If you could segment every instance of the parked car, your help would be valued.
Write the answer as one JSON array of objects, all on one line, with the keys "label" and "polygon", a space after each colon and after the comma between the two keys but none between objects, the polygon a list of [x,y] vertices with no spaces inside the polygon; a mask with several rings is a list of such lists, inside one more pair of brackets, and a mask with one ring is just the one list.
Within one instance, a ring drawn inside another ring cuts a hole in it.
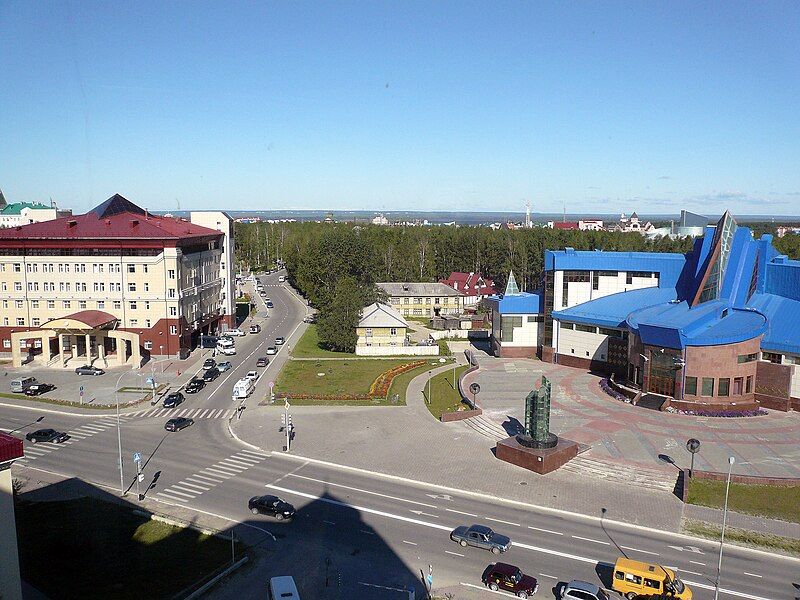
[{"label": "parked car", "polygon": [[26,435],[27,440],[33,443],[44,442],[61,443],[69,439],[68,434],[51,429],[39,429]]},{"label": "parked car", "polygon": [[502,563],[496,563],[488,567],[484,573],[482,578],[483,582],[490,590],[495,591],[501,590],[512,593],[521,598],[527,598],[535,594],[538,590],[539,585],[535,577],[523,574],[519,568],[513,565]]},{"label": "parked car", "polygon": [[[194,377],[187,383],[184,389],[187,394],[191,394],[199,392],[200,390],[204,388],[206,381],[202,378],[198,377]],[[208,371],[203,374],[205,375]]]},{"label": "parked car", "polygon": [[205,370],[212,369],[210,368],[215,368],[217,365],[216,361],[212,358],[209,358],[204,361],[202,368]]},{"label": "parked car", "polygon": [[246,332],[242,330],[238,329],[232,329],[227,331],[224,335],[232,337],[236,337],[245,336]]},{"label": "parked car", "polygon": [[88,375],[97,376],[102,375],[106,372],[102,369],[91,365],[85,365],[76,368],[75,373],[79,375]]},{"label": "parked car", "polygon": [[306,323],[312,324],[317,322],[317,318],[315,314],[311,314],[313,315],[308,315],[302,320]]},{"label": "parked car", "polygon": [[274,308],[274,306],[273,302],[269,301],[266,301],[266,307],[269,308]]},{"label": "parked car", "polygon": [[259,372],[256,370],[252,370],[248,371],[245,377],[250,380],[254,382],[259,378]]},{"label": "parked car", "polygon": [[257,360],[256,366],[259,367],[264,367],[268,366],[269,362],[269,361],[268,357],[264,356],[263,357],[259,357]]},{"label": "parked car", "polygon": [[184,401],[185,399],[182,393],[178,392],[170,393],[164,400],[163,405],[164,408],[172,408],[176,407]]},{"label": "parked car", "polygon": [[277,351],[276,347],[272,346],[271,346],[267,348],[266,353],[268,355],[274,355],[278,352]]},{"label": "parked car", "polygon": [[495,533],[491,528],[480,525],[473,525],[470,527],[460,526],[453,530],[450,535],[451,540],[458,542],[462,547],[472,546],[490,551],[495,554],[499,554],[508,550],[511,545],[511,540],[506,536]]},{"label": "parked car", "polygon": [[190,426],[195,422],[192,419],[183,417],[176,417],[168,420],[165,425],[165,430],[175,432]]},{"label": "parked car", "polygon": [[573,580],[564,586],[561,592],[561,600],[610,600],[609,594],[602,588],[595,584],[577,580]]},{"label": "parked car", "polygon": [[276,345],[282,345],[285,343],[285,339],[283,337],[279,336],[280,337],[276,337],[275,342]]},{"label": "parked car", "polygon": [[249,500],[248,507],[253,514],[262,514],[275,517],[278,520],[289,519],[293,517],[296,512],[294,507],[290,504],[275,496],[268,495],[254,497]]},{"label": "parked car", "polygon": [[261,332],[261,326],[257,324],[255,324],[250,326],[249,331],[252,334],[256,334]]},{"label": "parked car", "polygon": [[202,378],[204,382],[210,382],[215,380],[220,374],[219,365],[218,366],[207,370],[203,373]]},{"label": "parked car", "polygon": [[25,395],[32,396],[38,396],[46,393],[55,389],[56,389],[56,386],[51,384],[45,383],[38,383],[28,386],[24,391]]},{"label": "parked car", "polygon": [[220,372],[224,372],[232,368],[232,364],[228,361],[224,361],[217,364],[217,368]]}]

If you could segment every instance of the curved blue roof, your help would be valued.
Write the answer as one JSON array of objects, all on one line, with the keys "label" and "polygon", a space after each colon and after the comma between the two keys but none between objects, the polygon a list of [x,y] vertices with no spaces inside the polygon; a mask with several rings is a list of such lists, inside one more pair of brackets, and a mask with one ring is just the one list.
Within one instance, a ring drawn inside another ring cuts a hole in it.
[{"label": "curved blue roof", "polygon": [[553,318],[572,322],[609,327],[620,327],[625,325],[626,318],[632,311],[669,302],[677,297],[677,291],[673,288],[650,287],[618,293],[601,297],[569,308],[553,312]]},{"label": "curved blue roof", "polygon": [[761,342],[761,348],[768,350],[800,354],[800,301],[772,294],[757,293],[753,295],[747,305],[766,315],[768,322],[767,330]]}]

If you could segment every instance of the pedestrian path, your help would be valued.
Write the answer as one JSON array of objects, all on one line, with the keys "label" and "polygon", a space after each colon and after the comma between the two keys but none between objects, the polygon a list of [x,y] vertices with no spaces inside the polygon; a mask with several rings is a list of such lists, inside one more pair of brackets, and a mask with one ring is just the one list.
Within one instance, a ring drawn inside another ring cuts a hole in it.
[{"label": "pedestrian path", "polygon": [[247,450],[242,450],[234,454],[173,484],[156,494],[160,499],[174,502],[185,503],[214,488],[226,480],[237,476],[268,458],[266,453]]},{"label": "pedestrian path", "polygon": [[[64,442],[58,444],[47,442],[32,443],[26,440],[24,442],[24,457],[15,462],[24,465],[30,463],[38,458],[43,457],[67,447],[108,429],[116,427],[116,416],[108,416],[72,429],[65,431],[70,437]],[[126,420],[126,416],[120,416],[121,421]]]},{"label": "pedestrian path", "polygon": [[194,408],[182,408],[179,407],[167,409],[161,408],[149,409],[125,414],[129,418],[158,418],[165,417],[170,418],[179,417],[183,417],[195,419],[228,419],[236,414],[236,409]]}]

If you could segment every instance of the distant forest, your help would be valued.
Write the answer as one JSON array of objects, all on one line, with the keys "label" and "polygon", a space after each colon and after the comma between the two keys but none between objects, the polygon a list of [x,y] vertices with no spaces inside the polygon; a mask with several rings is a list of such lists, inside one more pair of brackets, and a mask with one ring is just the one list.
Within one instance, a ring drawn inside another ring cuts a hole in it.
[{"label": "distant forest", "polygon": [[[636,233],[622,233],[554,230],[545,228],[507,230],[495,230],[485,227],[393,227],[344,223],[297,222],[277,224],[235,224],[238,265],[247,271],[272,266],[279,257],[285,262],[292,283],[316,306],[326,305],[330,300],[337,281],[346,275],[358,283],[367,298],[373,283],[384,281],[432,282],[449,276],[452,271],[477,272],[494,280],[498,290],[505,286],[509,271],[513,270],[521,290],[533,291],[539,287],[542,276],[544,250],[571,247],[579,250],[689,252],[693,240],[660,238],[651,241]],[[773,239],[778,250],[794,259],[800,258],[800,234]],[[770,223],[750,223],[755,235],[774,232],[775,225]]]}]

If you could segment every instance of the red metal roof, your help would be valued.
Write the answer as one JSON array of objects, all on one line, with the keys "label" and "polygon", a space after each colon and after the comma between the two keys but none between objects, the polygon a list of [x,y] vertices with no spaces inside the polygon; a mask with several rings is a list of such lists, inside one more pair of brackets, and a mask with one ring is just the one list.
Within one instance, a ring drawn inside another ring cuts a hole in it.
[{"label": "red metal roof", "polygon": [[452,272],[449,278],[441,280],[439,282],[450,286],[468,295],[492,295],[496,294],[492,279],[482,277],[479,273]]},{"label": "red metal roof", "polygon": [[553,222],[553,229],[568,230],[578,230],[579,226],[578,222]]},{"label": "red metal roof", "polygon": [[0,431],[0,463],[1,463],[20,458],[24,456],[22,440],[6,433]]},{"label": "red metal roof", "polygon": [[58,319],[69,319],[78,321],[87,325],[92,328],[96,328],[109,323],[116,321],[117,317],[103,311],[95,310],[84,310],[62,317],[58,317]]}]

